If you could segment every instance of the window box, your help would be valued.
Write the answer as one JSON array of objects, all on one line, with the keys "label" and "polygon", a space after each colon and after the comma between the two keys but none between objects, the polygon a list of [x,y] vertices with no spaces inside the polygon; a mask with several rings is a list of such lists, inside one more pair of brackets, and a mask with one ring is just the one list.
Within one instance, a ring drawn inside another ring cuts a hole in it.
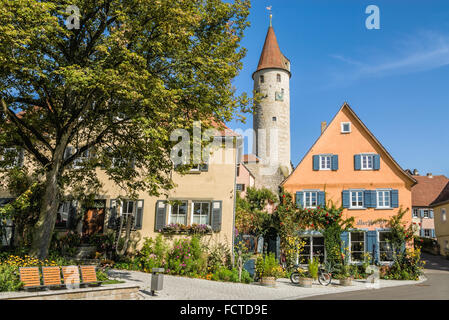
[{"label": "window box", "polygon": [[161,233],[172,234],[212,234],[212,230],[211,226],[202,224],[198,224],[186,225],[178,223],[173,223],[166,225],[161,231]]}]

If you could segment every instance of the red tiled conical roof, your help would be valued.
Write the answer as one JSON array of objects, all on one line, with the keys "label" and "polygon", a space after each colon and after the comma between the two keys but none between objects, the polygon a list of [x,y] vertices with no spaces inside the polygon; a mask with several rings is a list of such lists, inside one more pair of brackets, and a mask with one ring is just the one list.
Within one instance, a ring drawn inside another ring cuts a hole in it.
[{"label": "red tiled conical roof", "polygon": [[270,68],[279,68],[284,70],[289,71],[289,60],[282,54],[278,44],[274,30],[272,26],[270,26],[267,33],[262,51],[256,72],[263,69]]}]

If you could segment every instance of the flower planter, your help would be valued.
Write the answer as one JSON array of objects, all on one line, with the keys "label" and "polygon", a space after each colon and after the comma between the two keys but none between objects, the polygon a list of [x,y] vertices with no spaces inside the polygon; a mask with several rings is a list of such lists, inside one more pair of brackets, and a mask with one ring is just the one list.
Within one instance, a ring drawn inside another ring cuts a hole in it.
[{"label": "flower planter", "polygon": [[300,277],[299,280],[299,285],[302,287],[309,288],[313,287],[312,286],[313,279],[311,278],[306,278]]},{"label": "flower planter", "polygon": [[339,279],[339,281],[340,285],[345,286],[351,286],[352,284],[352,279],[351,277],[349,278]]},{"label": "flower planter", "polygon": [[261,282],[260,280],[261,284],[261,285],[268,286],[275,286],[276,284],[276,278],[274,277],[262,277]]}]

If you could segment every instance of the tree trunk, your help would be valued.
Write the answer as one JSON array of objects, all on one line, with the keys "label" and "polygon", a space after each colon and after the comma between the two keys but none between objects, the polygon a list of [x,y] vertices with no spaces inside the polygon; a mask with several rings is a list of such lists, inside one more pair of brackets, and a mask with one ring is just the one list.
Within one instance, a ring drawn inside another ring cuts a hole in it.
[{"label": "tree trunk", "polygon": [[35,257],[40,259],[44,259],[47,257],[51,239],[56,220],[59,203],[59,187],[57,179],[58,175],[58,166],[56,166],[46,173],[45,189],[42,201],[42,204],[38,221],[35,226],[33,234],[33,241],[31,247],[30,254]]}]

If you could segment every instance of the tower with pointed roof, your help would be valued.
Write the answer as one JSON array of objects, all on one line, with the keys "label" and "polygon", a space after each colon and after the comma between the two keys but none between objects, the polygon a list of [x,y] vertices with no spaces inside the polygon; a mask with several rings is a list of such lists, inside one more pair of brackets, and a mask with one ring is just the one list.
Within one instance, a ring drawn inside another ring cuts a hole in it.
[{"label": "tower with pointed roof", "polygon": [[289,175],[292,170],[290,155],[290,90],[289,83],[291,76],[289,59],[284,56],[281,51],[270,19],[270,24],[256,71],[252,75],[254,83],[254,91],[260,93],[263,97],[257,105],[253,117],[253,127],[255,134],[255,140],[253,144],[253,151],[260,160],[257,164],[257,168],[251,168],[257,172],[256,187],[267,187],[277,192],[279,185],[285,177]]}]

